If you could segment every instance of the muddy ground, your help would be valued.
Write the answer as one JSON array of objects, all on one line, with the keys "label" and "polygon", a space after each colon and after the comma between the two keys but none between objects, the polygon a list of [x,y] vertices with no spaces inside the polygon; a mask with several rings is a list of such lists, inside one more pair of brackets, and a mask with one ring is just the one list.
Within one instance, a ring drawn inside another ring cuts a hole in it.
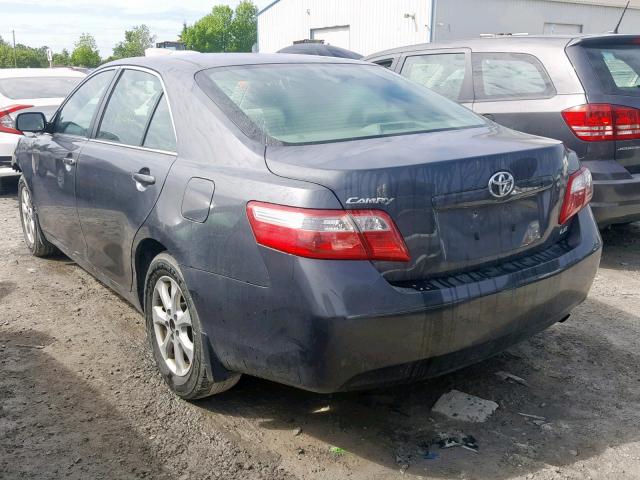
[{"label": "muddy ground", "polygon": [[[65,257],[43,260],[31,257],[23,245],[14,186],[0,195],[0,473],[2,479],[32,478],[113,479],[117,478],[230,479],[381,479],[406,478],[503,480],[510,479],[639,479],[640,471],[640,224],[607,231],[602,265],[591,294],[566,323],[560,324],[492,359],[438,379],[391,389],[328,396],[309,393],[245,376],[234,390],[217,397],[191,403],[177,399],[164,387],[147,350],[141,315]],[[500,406],[486,424],[465,424],[447,420],[429,411],[439,396],[453,388],[498,402]],[[440,433],[455,435],[462,432],[474,436],[480,447],[477,453],[460,448],[433,449],[438,459],[424,459],[424,445]],[[499,379],[494,373],[504,370],[526,379],[529,386]],[[521,416],[519,412],[544,417],[544,421]]]}]

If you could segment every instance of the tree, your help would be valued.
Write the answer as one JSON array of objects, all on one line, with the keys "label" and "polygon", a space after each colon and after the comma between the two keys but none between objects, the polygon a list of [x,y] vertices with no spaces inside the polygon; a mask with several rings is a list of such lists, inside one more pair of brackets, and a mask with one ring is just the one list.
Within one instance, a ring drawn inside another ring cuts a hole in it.
[{"label": "tree", "polygon": [[94,37],[87,33],[83,33],[75,44],[75,48],[72,53],[70,59],[71,64],[75,66],[80,66],[90,68],[95,68],[100,64],[101,60]]},{"label": "tree", "polygon": [[69,52],[67,49],[63,49],[62,52],[53,54],[53,62],[52,62],[54,66],[68,66],[71,64],[71,60]]},{"label": "tree", "polygon": [[188,48],[202,52],[250,52],[253,45],[257,40],[257,7],[249,0],[242,0],[236,8],[235,13],[228,5],[220,5],[214,6],[211,13],[205,16],[190,26],[185,25],[181,34],[181,38]]},{"label": "tree", "polygon": [[17,44],[14,52],[13,46],[5,42],[0,39],[0,68],[13,68],[16,63],[18,68],[25,68],[30,67],[34,68],[41,67],[47,67],[48,63],[46,53],[48,47],[35,48],[29,47],[22,44]]},{"label": "tree", "polygon": [[253,47],[257,42],[257,17],[258,9],[251,1],[243,0],[237,5],[232,25],[232,47],[231,51],[242,52],[251,52]]},{"label": "tree", "polygon": [[125,58],[145,55],[145,49],[152,47],[155,42],[155,36],[151,36],[149,29],[146,25],[143,24],[138,26],[134,26],[131,30],[125,31],[125,40],[117,44],[113,50],[113,58]]}]

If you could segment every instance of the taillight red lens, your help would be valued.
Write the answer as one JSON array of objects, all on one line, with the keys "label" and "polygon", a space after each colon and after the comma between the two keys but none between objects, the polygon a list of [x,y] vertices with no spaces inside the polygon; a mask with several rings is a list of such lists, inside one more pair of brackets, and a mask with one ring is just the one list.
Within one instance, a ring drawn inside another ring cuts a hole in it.
[{"label": "taillight red lens", "polygon": [[559,218],[559,224],[564,224],[591,201],[593,194],[593,185],[591,172],[585,167],[582,168],[570,175],[566,189],[563,203]]},{"label": "taillight red lens", "polygon": [[640,139],[640,110],[634,108],[607,104],[587,104],[570,108],[561,112],[564,120],[578,138],[585,141],[595,141],[618,140]]},{"label": "taillight red lens", "polygon": [[409,253],[404,241],[393,221],[385,212],[374,210],[321,210],[301,208],[252,201],[247,204],[247,214],[257,242],[264,246],[302,257],[321,259],[409,261]]},{"label": "taillight red lens", "polygon": [[17,111],[24,109],[30,108],[34,105],[11,105],[0,110],[0,132],[20,135],[23,133],[15,128],[15,123],[14,119],[11,114]]}]

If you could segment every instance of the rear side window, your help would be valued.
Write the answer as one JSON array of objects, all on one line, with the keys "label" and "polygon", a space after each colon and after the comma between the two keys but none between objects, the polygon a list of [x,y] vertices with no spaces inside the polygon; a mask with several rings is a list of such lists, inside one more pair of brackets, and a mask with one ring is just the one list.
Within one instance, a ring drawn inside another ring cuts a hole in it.
[{"label": "rear side window", "polygon": [[113,142],[136,146],[141,145],[150,118],[163,91],[160,80],[156,76],[146,72],[135,70],[125,70],[118,80],[105,109],[96,138]]},{"label": "rear side window", "polygon": [[453,100],[459,100],[463,85],[465,75],[466,63],[464,53],[454,53],[452,54],[432,54],[407,57],[402,68],[401,74],[406,77],[444,96]]},{"label": "rear side window", "polygon": [[599,47],[590,47],[585,49],[587,53],[589,60],[603,86],[607,93],[614,94],[640,96],[640,48],[636,45],[621,45],[616,46],[597,48]]},{"label": "rear side window", "polygon": [[473,65],[474,87],[476,100],[510,100],[547,98],[555,95],[555,89],[546,71],[540,61],[535,57],[529,54],[507,53],[473,53]]},{"label": "rear side window", "polygon": [[168,104],[163,94],[156,108],[150,123],[143,145],[144,147],[173,152],[176,150],[176,140],[171,117]]}]

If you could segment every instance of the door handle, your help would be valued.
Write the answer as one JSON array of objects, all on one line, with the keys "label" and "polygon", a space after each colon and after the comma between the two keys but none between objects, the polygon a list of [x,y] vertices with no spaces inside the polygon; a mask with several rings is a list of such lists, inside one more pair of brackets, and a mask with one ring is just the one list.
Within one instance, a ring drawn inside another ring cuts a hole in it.
[{"label": "door handle", "polygon": [[[136,182],[144,186],[154,185],[156,181],[155,177],[147,173],[141,171],[133,174],[132,177]],[[147,171],[148,173],[148,169],[146,169]]]},{"label": "door handle", "polygon": [[66,157],[62,160],[65,165],[69,166],[73,166],[76,164],[76,160],[74,158],[70,157]]}]

